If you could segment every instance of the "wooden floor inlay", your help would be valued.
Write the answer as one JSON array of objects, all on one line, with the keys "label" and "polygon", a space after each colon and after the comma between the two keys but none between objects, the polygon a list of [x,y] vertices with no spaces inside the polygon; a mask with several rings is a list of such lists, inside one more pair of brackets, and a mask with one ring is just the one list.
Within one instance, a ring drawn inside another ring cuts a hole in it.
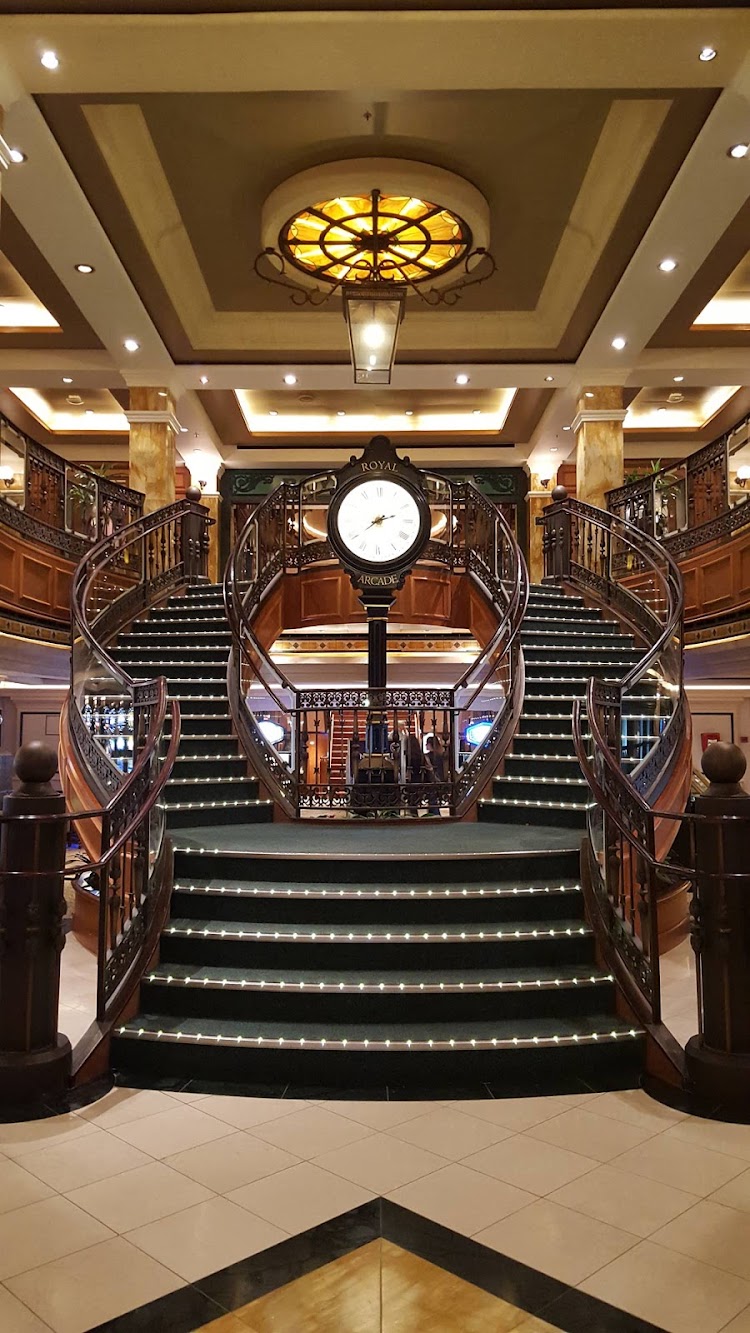
[{"label": "wooden floor inlay", "polygon": [[555,1327],[494,1296],[386,1240],[379,1238],[203,1327],[200,1333],[458,1333],[560,1333]]}]

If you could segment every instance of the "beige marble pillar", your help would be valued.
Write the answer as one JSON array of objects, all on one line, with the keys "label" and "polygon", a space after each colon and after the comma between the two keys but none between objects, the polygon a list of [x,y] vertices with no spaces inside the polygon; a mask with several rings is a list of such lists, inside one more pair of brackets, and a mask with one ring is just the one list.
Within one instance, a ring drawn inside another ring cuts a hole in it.
[{"label": "beige marble pillar", "polygon": [[623,436],[623,422],[626,412],[623,406],[623,391],[620,386],[587,388],[581,394],[573,427],[576,433],[576,493],[579,500],[600,508],[606,508],[605,492],[622,485],[624,453]]},{"label": "beige marble pillar", "polygon": [[556,469],[551,476],[541,477],[533,471],[530,476],[530,488],[527,494],[527,517],[529,544],[528,569],[530,582],[534,584],[540,583],[544,575],[543,538],[544,530],[541,526],[537,526],[536,519],[541,516],[545,508],[550,502],[551,492],[556,483]]},{"label": "beige marble pillar", "polygon": [[219,583],[219,510],[220,498],[218,493],[209,493],[203,492],[201,499],[201,503],[209,512],[210,517],[213,521],[213,525],[209,527],[208,574],[209,582],[214,583]]},{"label": "beige marble pillar", "polygon": [[126,414],[130,426],[129,445],[129,485],[145,494],[144,512],[149,513],[175,502],[175,442],[179,427],[174,411],[174,403],[171,395],[165,388],[151,387],[131,387],[130,392],[130,409]]}]

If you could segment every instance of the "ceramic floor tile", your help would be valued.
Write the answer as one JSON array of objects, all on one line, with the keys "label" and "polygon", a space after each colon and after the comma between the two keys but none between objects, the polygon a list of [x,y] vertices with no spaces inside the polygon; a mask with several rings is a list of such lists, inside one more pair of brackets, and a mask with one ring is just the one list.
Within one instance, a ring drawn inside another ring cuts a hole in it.
[{"label": "ceramic floor tile", "polygon": [[655,1242],[750,1281],[750,1215],[708,1200],[701,1200],[690,1209],[671,1221],[650,1238]]},{"label": "ceramic floor tile", "polygon": [[373,1197],[371,1192],[349,1181],[325,1171],[309,1162],[301,1163],[233,1191],[227,1197],[256,1215],[292,1234],[299,1233],[361,1205]]},{"label": "ceramic floor tile", "polygon": [[230,1134],[232,1130],[226,1124],[190,1105],[178,1106],[129,1124],[113,1127],[110,1132],[154,1158],[163,1158],[183,1150],[187,1150]]},{"label": "ceramic floor tile", "polygon": [[745,1310],[724,1326],[721,1333],[750,1333],[750,1305]]},{"label": "ceramic floor tile", "polygon": [[77,1114],[65,1114],[40,1120],[9,1124],[0,1124],[0,1153],[12,1158],[19,1158],[26,1153],[61,1142],[70,1143],[99,1132],[94,1126],[85,1122]]},{"label": "ceramic floor tile", "polygon": [[178,1289],[183,1283],[179,1277],[121,1238],[114,1239],[49,1263],[10,1280],[6,1285],[57,1333],[80,1333]]},{"label": "ceramic floor tile", "polygon": [[23,1166],[59,1193],[66,1193],[77,1188],[148,1164],[152,1159],[141,1151],[107,1133],[98,1133],[94,1136],[72,1143],[63,1142],[23,1156]]},{"label": "ceramic floor tile", "polygon": [[467,1168],[464,1164],[452,1163],[445,1167],[390,1192],[388,1197],[394,1202],[457,1232],[470,1236],[533,1202],[536,1196]]},{"label": "ceramic floor tile", "polygon": [[750,1124],[733,1124],[694,1117],[687,1117],[669,1131],[669,1137],[680,1140],[693,1146],[708,1149],[750,1162]]},{"label": "ceramic floor tile", "polygon": [[104,1129],[109,1129],[132,1122],[165,1110],[174,1109],[173,1103],[166,1093],[147,1089],[124,1088],[114,1088],[102,1099],[78,1111],[79,1117]]},{"label": "ceramic floor tile", "polygon": [[475,1240],[566,1283],[575,1285],[637,1243],[632,1234],[583,1216],[548,1200],[534,1200],[531,1205],[477,1233]]},{"label": "ceramic floor tile", "polygon": [[394,1126],[390,1131],[392,1136],[434,1152],[450,1160],[458,1160],[510,1136],[512,1132],[504,1127],[472,1116],[448,1107],[443,1107],[410,1120],[404,1124]]},{"label": "ceramic floor tile", "polygon": [[652,1137],[657,1131],[656,1127],[645,1129],[580,1110],[571,1110],[559,1116],[532,1127],[527,1132],[528,1136],[595,1159],[602,1162],[606,1162]]},{"label": "ceramic floor tile", "polygon": [[127,1239],[188,1281],[194,1281],[286,1239],[287,1233],[224,1198],[215,1198],[127,1233]]},{"label": "ceramic floor tile", "polygon": [[538,1195],[548,1194],[597,1166],[596,1160],[520,1134],[507,1139],[465,1159],[464,1165]]},{"label": "ceramic floor tile", "polygon": [[687,1118],[684,1113],[662,1104],[650,1097],[641,1089],[628,1089],[626,1090],[603,1093],[596,1097],[587,1109],[592,1113],[628,1123],[644,1129],[653,1128],[654,1133],[672,1126]]},{"label": "ceramic floor tile", "polygon": [[259,1179],[297,1164],[297,1157],[248,1133],[236,1132],[218,1140],[189,1149],[166,1159],[168,1165],[216,1193],[223,1194]]},{"label": "ceramic floor tile", "polygon": [[161,1162],[149,1161],[148,1165],[120,1174],[115,1181],[107,1179],[72,1191],[67,1196],[74,1204],[92,1215],[115,1232],[122,1233],[206,1200],[212,1196],[211,1191]]},{"label": "ceramic floor tile", "polygon": [[613,1163],[618,1169],[680,1188],[701,1196],[711,1193],[746,1169],[746,1163],[740,1159],[692,1145],[674,1136],[674,1130],[670,1129],[614,1159]]},{"label": "ceramic floor tile", "polygon": [[376,1194],[384,1194],[408,1182],[446,1165],[445,1159],[385,1134],[374,1134],[365,1139],[327,1153],[316,1159],[316,1164],[358,1184]]},{"label": "ceramic floor tile", "polygon": [[313,1106],[276,1121],[259,1125],[254,1132],[258,1138],[262,1139],[294,1154],[299,1158],[309,1159],[367,1137],[372,1132],[369,1127],[361,1125],[318,1106]]},{"label": "ceramic floor tile", "polygon": [[429,1105],[423,1102],[395,1101],[354,1101],[333,1100],[317,1103],[339,1115],[375,1130],[384,1131],[408,1121],[423,1114]]},{"label": "ceramic floor tile", "polygon": [[729,1181],[709,1196],[711,1201],[726,1205],[741,1211],[750,1212],[750,1170],[747,1170]]},{"label": "ceramic floor tile", "polygon": [[632,1175],[607,1165],[602,1165],[595,1170],[575,1180],[549,1196],[551,1200],[593,1218],[631,1232],[644,1239],[672,1219],[698,1202],[698,1196],[658,1182],[641,1178],[636,1183]]},{"label": "ceramic floor tile", "polygon": [[460,1110],[491,1123],[503,1126],[514,1132],[523,1132],[528,1128],[573,1109],[575,1103],[573,1097],[563,1096],[540,1097],[522,1098],[502,1098],[472,1101],[459,1101],[452,1103],[453,1109]]},{"label": "ceramic floor tile", "polygon": [[110,1230],[65,1199],[55,1196],[0,1215],[0,1281],[19,1273],[111,1237]]},{"label": "ceramic floor tile", "polygon": [[643,1241],[579,1284],[583,1291],[650,1322],[669,1333],[719,1333],[726,1323],[750,1303],[750,1283],[649,1241]]},{"label": "ceramic floor tile", "polygon": [[257,1125],[278,1120],[308,1107],[309,1103],[302,1100],[217,1095],[204,1097],[197,1105],[200,1110],[215,1117],[238,1130],[251,1129]]},{"label": "ceramic floor tile", "polygon": [[4,1158],[0,1163],[0,1214],[50,1197],[54,1192],[51,1188],[28,1171],[18,1162]]},{"label": "ceramic floor tile", "polygon": [[49,1333],[50,1326],[42,1321],[25,1305],[5,1287],[0,1286],[0,1328],[5,1333]]}]

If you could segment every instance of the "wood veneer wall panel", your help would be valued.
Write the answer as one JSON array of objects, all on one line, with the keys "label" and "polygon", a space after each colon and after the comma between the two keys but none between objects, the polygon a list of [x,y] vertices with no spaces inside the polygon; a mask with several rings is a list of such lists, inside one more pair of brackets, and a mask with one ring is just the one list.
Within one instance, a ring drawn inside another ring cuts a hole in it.
[{"label": "wood veneer wall panel", "polygon": [[25,612],[35,618],[59,623],[69,621],[69,602],[74,563],[58,555],[49,548],[9,531],[4,531],[0,536],[0,610],[21,615]]},{"label": "wood veneer wall panel", "polygon": [[685,612],[686,624],[733,610],[742,610],[750,606],[750,528],[744,528],[728,539],[705,546],[681,558],[679,562],[685,588]]}]

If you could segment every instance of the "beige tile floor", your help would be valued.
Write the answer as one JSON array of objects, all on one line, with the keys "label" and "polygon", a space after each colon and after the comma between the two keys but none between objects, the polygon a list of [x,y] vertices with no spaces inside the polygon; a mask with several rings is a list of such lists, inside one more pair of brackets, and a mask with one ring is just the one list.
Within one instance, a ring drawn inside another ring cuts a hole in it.
[{"label": "beige tile floor", "polygon": [[688,1117],[652,1101],[641,1091],[531,1099],[438,1103],[306,1103],[118,1089],[80,1112],[22,1125],[0,1125],[0,1329],[5,1333],[78,1333],[380,1195],[676,1333],[750,1333],[750,1126],[723,1125]]}]

